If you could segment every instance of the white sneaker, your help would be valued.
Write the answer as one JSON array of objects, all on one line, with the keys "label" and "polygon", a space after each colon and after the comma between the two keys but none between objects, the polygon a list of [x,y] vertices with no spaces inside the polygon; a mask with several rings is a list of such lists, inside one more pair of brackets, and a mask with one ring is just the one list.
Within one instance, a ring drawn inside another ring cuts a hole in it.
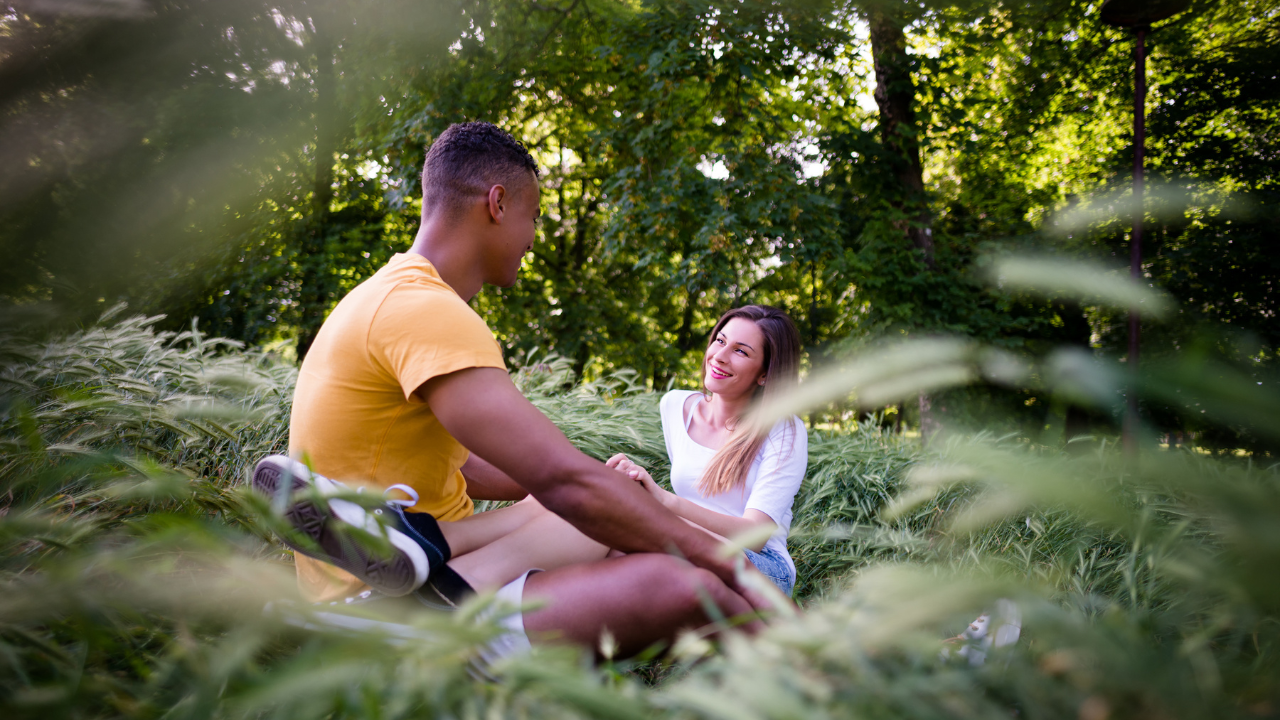
[{"label": "white sneaker", "polygon": [[[257,463],[252,482],[253,489],[274,501],[283,494],[283,515],[295,529],[312,540],[316,545],[304,547],[286,538],[281,539],[296,551],[342,568],[385,595],[399,596],[411,593],[427,581],[431,565],[424,549],[398,526],[404,523],[400,512],[367,511],[357,503],[340,499],[292,498],[298,491],[313,487],[323,496],[339,495],[349,490],[345,485],[312,472],[302,463],[281,455],[272,455]],[[335,521],[389,540],[392,550],[389,556],[372,553],[336,527]],[[407,501],[390,501],[389,507],[400,504]]]}]

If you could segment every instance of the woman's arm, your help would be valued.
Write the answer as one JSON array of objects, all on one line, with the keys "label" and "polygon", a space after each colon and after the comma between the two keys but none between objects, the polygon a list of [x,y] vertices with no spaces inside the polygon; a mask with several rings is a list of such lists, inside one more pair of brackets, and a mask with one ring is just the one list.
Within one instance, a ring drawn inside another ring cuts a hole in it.
[{"label": "woman's arm", "polygon": [[[760,451],[758,473],[742,517],[725,514],[705,508],[692,501],[662,489],[650,480],[645,486],[654,497],[675,514],[723,536],[730,536],[765,525],[777,527],[776,519],[783,520],[789,517],[794,501],[807,470],[808,448],[806,428],[799,419],[794,417],[773,429]],[[758,552],[767,540],[752,548]]]},{"label": "woman's arm", "polygon": [[[775,529],[777,524],[764,511],[747,509],[743,517],[726,514],[705,508],[677,495],[657,485],[647,471],[621,453],[607,460],[606,465],[625,473],[640,484],[657,500],[676,515],[715,534],[726,538],[765,526]],[[760,552],[768,537],[747,547]]]},{"label": "woman's arm", "polygon": [[[753,509],[746,510],[743,517],[729,515],[705,508],[684,498],[675,495],[650,481],[653,487],[670,497],[670,501],[662,503],[675,514],[716,534],[727,538],[762,527],[768,527],[771,532],[778,526],[766,513]],[[754,551],[760,552],[768,540],[767,536],[747,546]]]}]

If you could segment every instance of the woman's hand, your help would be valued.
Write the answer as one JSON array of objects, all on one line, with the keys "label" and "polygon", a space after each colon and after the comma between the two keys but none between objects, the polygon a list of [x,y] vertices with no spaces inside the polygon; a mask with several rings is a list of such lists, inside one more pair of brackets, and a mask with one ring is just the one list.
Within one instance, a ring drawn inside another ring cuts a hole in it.
[{"label": "woman's hand", "polygon": [[655,483],[646,469],[631,461],[625,454],[618,453],[605,462],[606,466],[622,472],[639,484],[664,506],[669,508],[674,501],[676,496]]},{"label": "woman's hand", "polygon": [[611,468],[628,475],[632,480],[642,483],[642,478],[651,478],[645,469],[632,461],[625,454],[619,453],[609,458],[605,463],[606,467]]}]

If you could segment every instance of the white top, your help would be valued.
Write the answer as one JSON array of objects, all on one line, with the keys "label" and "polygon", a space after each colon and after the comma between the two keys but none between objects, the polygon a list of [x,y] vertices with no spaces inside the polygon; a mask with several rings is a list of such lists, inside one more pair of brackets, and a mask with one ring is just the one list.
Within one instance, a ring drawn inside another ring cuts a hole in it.
[{"label": "white top", "polygon": [[779,528],[765,545],[781,553],[794,573],[795,568],[786,546],[792,515],[793,501],[807,470],[807,433],[803,422],[797,417],[781,421],[773,427],[751,467],[745,482],[739,489],[708,497],[703,495],[698,486],[699,480],[717,451],[699,444],[690,437],[688,430],[693,408],[687,418],[683,408],[689,396],[702,394],[695,391],[673,390],[661,399],[660,410],[664,437],[671,466],[671,482],[674,493],[707,509],[731,516],[743,517],[747,509],[759,510],[769,516]]}]

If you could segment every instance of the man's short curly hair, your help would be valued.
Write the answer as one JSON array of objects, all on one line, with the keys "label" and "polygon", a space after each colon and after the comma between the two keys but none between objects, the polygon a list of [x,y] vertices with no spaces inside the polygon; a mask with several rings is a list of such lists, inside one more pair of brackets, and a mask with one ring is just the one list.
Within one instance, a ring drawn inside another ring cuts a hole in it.
[{"label": "man's short curly hair", "polygon": [[539,173],[538,166],[523,144],[505,131],[490,123],[478,121],[450,125],[431,145],[426,155],[422,177],[424,216],[443,210],[451,215],[486,194],[493,185],[500,184],[513,191],[528,182],[530,172],[535,179]]}]

